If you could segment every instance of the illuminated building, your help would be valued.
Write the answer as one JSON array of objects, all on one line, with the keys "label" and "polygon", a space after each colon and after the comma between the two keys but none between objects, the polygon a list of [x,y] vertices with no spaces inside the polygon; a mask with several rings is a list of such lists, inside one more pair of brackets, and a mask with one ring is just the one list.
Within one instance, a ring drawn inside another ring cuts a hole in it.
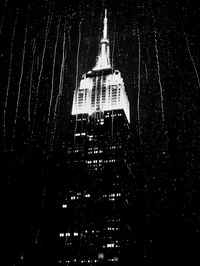
[{"label": "illuminated building", "polygon": [[60,224],[58,233],[59,241],[57,248],[59,250],[58,261],[58,265],[94,265],[99,263],[106,264],[128,265],[134,253],[135,245],[135,229],[131,220],[130,209],[131,202],[133,202],[133,183],[134,179],[130,157],[131,148],[130,133],[130,122],[129,103],[121,74],[118,70],[113,70],[110,63],[109,50],[109,41],[107,37],[107,12],[105,12],[103,35],[101,42],[101,48],[96,65],[93,69],[83,76],[79,87],[75,89],[74,94],[72,110],[69,125],[67,152],[68,152],[67,169],[65,183],[60,201],[61,213],[59,220]]},{"label": "illuminated building", "polygon": [[104,23],[103,38],[101,41],[101,50],[95,67],[90,71],[86,74],[84,74],[82,79],[80,83],[80,87],[74,91],[73,105],[72,110],[72,115],[74,115],[86,113],[90,115],[96,112],[101,112],[106,111],[123,109],[127,119],[130,123],[129,103],[124,86],[123,80],[121,74],[118,70],[113,71],[110,64],[109,49],[109,41],[107,37],[107,14],[105,14]]}]

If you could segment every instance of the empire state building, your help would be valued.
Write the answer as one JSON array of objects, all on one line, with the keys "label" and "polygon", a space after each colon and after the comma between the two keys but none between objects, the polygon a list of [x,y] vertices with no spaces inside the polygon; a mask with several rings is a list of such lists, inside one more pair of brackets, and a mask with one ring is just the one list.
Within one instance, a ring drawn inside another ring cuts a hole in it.
[{"label": "empire state building", "polygon": [[74,95],[72,111],[72,115],[74,115],[86,113],[90,115],[95,114],[93,113],[123,109],[129,123],[130,122],[129,103],[124,86],[123,80],[121,74],[118,70],[113,71],[111,67],[110,60],[110,56],[109,41],[107,35],[107,13],[105,10],[103,37],[101,40],[101,47],[97,62],[95,67],[90,71],[84,75],[80,83],[80,87],[76,90],[75,89]]},{"label": "empire state building", "polygon": [[59,201],[59,223],[57,235],[58,240],[57,251],[58,249],[57,265],[94,265],[98,264],[107,265],[132,265],[132,258],[136,249],[136,242],[134,222],[131,213],[134,200],[134,178],[132,168],[132,151],[130,137],[130,120],[129,101],[125,89],[124,83],[120,71],[111,69],[108,33],[107,10],[105,10],[103,26],[103,34],[100,45],[100,50],[96,64],[94,68],[83,75],[79,86],[75,89],[73,99],[72,112],[70,117],[68,137],[66,170],[62,192]]}]

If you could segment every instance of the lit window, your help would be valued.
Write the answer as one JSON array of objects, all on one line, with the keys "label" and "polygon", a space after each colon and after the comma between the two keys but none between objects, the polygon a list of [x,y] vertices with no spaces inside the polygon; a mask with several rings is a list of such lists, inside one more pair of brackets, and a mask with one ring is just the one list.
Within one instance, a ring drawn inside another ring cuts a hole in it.
[{"label": "lit window", "polygon": [[64,237],[64,233],[60,233],[60,237]]},{"label": "lit window", "polygon": [[63,204],[62,207],[63,208],[67,208],[67,204]]},{"label": "lit window", "polygon": [[109,198],[109,201],[115,201],[115,198]]},{"label": "lit window", "polygon": [[107,244],[107,248],[111,248],[115,246],[114,245],[113,243],[111,244]]}]

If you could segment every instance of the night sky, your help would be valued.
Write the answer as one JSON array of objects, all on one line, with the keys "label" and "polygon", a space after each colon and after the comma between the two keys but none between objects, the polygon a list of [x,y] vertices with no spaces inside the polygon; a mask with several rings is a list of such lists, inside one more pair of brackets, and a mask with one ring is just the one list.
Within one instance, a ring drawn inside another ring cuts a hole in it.
[{"label": "night sky", "polygon": [[[1,0],[0,5],[0,65],[1,89],[0,100],[1,122],[0,126],[2,165],[2,175],[8,179],[8,246],[9,252],[8,265],[26,265],[26,257],[34,259],[38,245],[42,245],[42,228],[46,226],[45,221],[49,221],[49,234],[53,226],[51,220],[55,219],[53,212],[58,192],[65,176],[63,172],[66,156],[66,146],[68,131],[68,121],[71,110],[73,91],[78,85],[83,74],[94,67],[99,49],[99,42],[102,37],[102,23],[105,6],[108,10],[108,25],[112,63],[122,74],[131,107],[131,123],[134,145],[134,154],[136,189],[143,192],[143,205],[145,233],[156,243],[149,255],[156,262],[156,256],[160,251],[159,242],[167,246],[159,257],[191,262],[194,258],[199,260],[198,252],[200,248],[200,213],[198,203],[200,199],[200,120],[199,116],[200,88],[200,5],[198,1],[136,0],[104,1],[74,0],[19,1]],[[155,238],[148,235],[156,230]]]}]

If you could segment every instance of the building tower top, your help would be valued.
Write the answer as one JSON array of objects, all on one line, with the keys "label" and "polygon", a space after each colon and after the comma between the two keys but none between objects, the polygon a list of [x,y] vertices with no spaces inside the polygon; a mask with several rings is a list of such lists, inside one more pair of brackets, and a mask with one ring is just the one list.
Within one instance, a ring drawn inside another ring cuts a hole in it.
[{"label": "building tower top", "polygon": [[110,59],[109,42],[108,38],[107,15],[107,10],[105,10],[104,23],[103,31],[103,35],[100,43],[101,47],[96,64],[94,68],[83,75],[79,86],[75,89],[74,94],[72,110],[72,115],[82,114],[86,113],[91,115],[97,112],[102,112],[106,111],[123,109],[129,123],[130,121],[130,114],[129,101],[125,89],[123,79],[121,75],[120,71],[116,70],[115,71],[111,68]]},{"label": "building tower top", "polygon": [[111,68],[110,59],[110,52],[108,36],[107,14],[107,9],[105,9],[104,23],[103,34],[103,38],[101,40],[101,45],[100,54],[98,56],[97,62],[95,68],[94,66],[93,71],[99,71],[97,70],[107,69]]}]

